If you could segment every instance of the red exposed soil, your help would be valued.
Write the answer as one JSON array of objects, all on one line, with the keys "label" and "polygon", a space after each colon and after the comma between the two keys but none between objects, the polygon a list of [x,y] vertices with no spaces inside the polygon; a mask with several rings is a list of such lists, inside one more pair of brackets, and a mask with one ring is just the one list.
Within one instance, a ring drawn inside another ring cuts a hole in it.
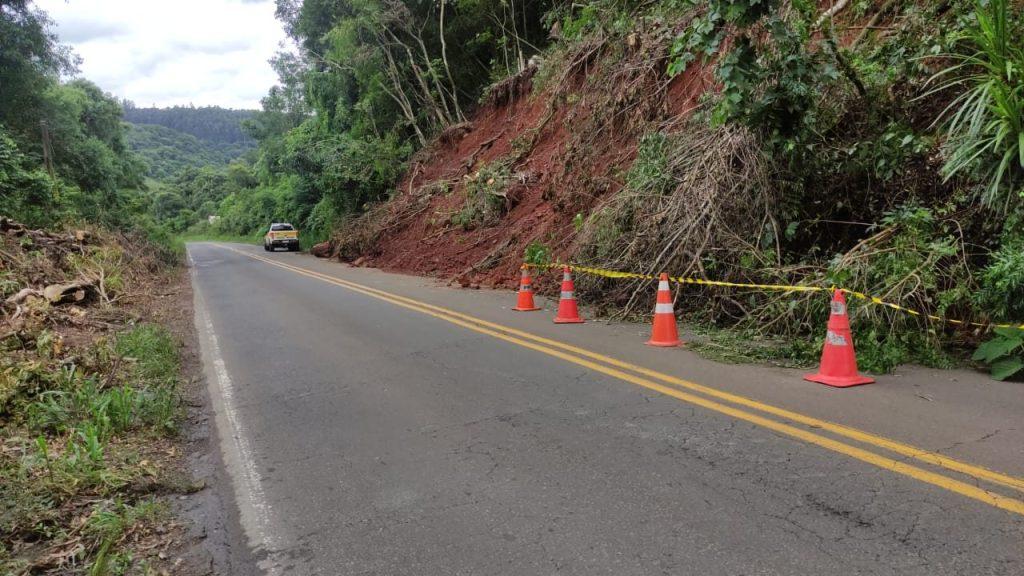
[{"label": "red exposed soil", "polygon": [[[541,148],[556,148],[562,138],[548,138],[523,162],[515,166],[516,172],[527,173],[527,183],[519,193],[519,202],[498,226],[467,231],[448,225],[449,218],[463,206],[464,198],[459,192],[461,179],[479,166],[510,154],[513,138],[536,126],[545,111],[545,101],[518,98],[506,106],[482,110],[473,121],[473,128],[460,140],[451,144],[436,142],[423,157],[414,161],[407,177],[400,185],[404,196],[408,197],[424,186],[443,181],[450,182],[451,192],[432,197],[429,207],[399,232],[386,236],[376,247],[377,256],[369,263],[385,268],[447,277],[461,273],[484,258],[501,243],[512,239],[515,244],[524,246],[545,230],[554,216],[551,207],[542,198],[542,183],[550,171],[550,153],[541,155]],[[410,198],[398,198],[396,202],[407,202]]]},{"label": "red exposed soil", "polygon": [[[470,126],[449,131],[416,157],[399,187],[400,193],[388,206],[393,215],[406,211],[415,216],[397,219],[399,223],[386,229],[360,263],[386,269],[460,280],[465,285],[515,287],[525,247],[536,241],[550,247],[555,257],[571,255],[575,235],[574,216],[587,214],[603,200],[622,188],[622,179],[635,157],[638,138],[653,125],[676,122],[689,116],[698,105],[700,97],[713,85],[709,69],[696,65],[672,80],[666,78],[662,61],[648,77],[616,71],[609,77],[622,80],[622,87],[599,86],[616,108],[607,117],[595,118],[592,78],[596,66],[584,66],[568,81],[574,86],[565,94],[550,89],[532,96],[532,74],[516,84],[518,91],[502,105],[486,105],[477,112]],[[466,230],[449,222],[465,203],[464,180],[488,163],[519,156],[511,165],[515,181],[510,193],[515,205],[494,225]],[[644,99],[653,91],[661,99],[652,106]],[[432,193],[425,207],[421,206],[424,194]],[[596,126],[599,133],[589,141],[583,137],[593,135]],[[536,138],[525,153],[530,137]],[[630,43],[629,50],[641,50]]]}]

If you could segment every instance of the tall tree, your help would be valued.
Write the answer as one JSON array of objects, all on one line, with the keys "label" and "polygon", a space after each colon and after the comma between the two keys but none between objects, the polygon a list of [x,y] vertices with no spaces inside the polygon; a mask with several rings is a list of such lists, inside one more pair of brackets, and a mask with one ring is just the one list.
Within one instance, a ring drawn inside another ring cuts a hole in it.
[{"label": "tall tree", "polygon": [[59,44],[55,35],[50,31],[51,21],[45,13],[35,8],[29,0],[0,0],[0,123],[8,128],[23,147],[27,141],[40,142],[40,118],[38,114],[41,99],[46,89],[58,81],[59,74],[75,72],[78,61],[68,48]]}]

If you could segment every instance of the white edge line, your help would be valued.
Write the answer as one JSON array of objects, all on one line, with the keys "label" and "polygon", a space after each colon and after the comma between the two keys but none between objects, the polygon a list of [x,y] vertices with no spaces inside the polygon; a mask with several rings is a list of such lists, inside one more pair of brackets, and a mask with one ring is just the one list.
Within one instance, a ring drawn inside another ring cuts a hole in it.
[{"label": "white edge line", "polygon": [[231,477],[242,526],[252,548],[267,553],[268,559],[260,564],[267,574],[273,576],[280,573],[279,564],[272,559],[275,552],[281,549],[271,527],[271,507],[265,496],[262,478],[256,467],[253,449],[244,425],[239,417],[233,384],[221,352],[211,319],[199,290],[194,259],[189,251],[188,258],[192,266],[191,273],[195,298],[195,315],[204,367],[210,385],[210,394],[215,412],[220,446],[226,469]]}]

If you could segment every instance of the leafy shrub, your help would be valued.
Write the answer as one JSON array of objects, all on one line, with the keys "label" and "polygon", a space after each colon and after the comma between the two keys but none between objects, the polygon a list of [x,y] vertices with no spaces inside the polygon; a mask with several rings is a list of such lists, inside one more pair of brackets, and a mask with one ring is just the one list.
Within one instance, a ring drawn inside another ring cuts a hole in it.
[{"label": "leafy shrub", "polygon": [[462,209],[450,218],[453,224],[468,230],[478,225],[492,224],[512,206],[514,199],[509,194],[512,178],[509,166],[505,162],[497,161],[485,165],[476,172],[464,178],[463,187],[466,199]]},{"label": "leafy shrub", "polygon": [[976,361],[980,361],[989,364],[992,378],[998,380],[1004,380],[1020,372],[1024,367],[1024,330],[1017,328],[995,328],[995,335],[992,339],[978,347],[972,358]]},{"label": "leafy shrub", "polygon": [[977,294],[978,303],[992,314],[996,318],[1002,320],[1015,320],[1024,319],[1024,240],[1007,240],[998,250],[993,253],[989,264],[980,274],[981,289]]},{"label": "leafy shrub", "polygon": [[549,29],[557,22],[561,27],[561,37],[567,40],[578,40],[601,29],[614,33],[621,33],[631,30],[635,23],[635,19],[631,17],[632,10],[642,3],[632,0],[598,0],[582,3],[555,3],[553,8],[544,16],[544,25]]},{"label": "leafy shrub", "polygon": [[[857,249],[835,258],[830,265],[826,280],[828,284],[852,288],[916,310],[956,317],[973,314],[971,292],[974,284],[971,272],[965,261],[964,248],[956,223],[937,218],[934,210],[909,203],[885,214],[874,235],[860,243]],[[924,350],[930,347],[910,340],[897,341],[897,333],[918,333],[926,336],[931,348],[938,349],[939,343],[933,334],[929,336],[932,326],[919,318],[879,306],[868,306],[854,316],[858,323],[876,326],[881,343],[889,342],[897,350]]]},{"label": "leafy shrub", "polygon": [[[840,77],[837,69],[824,50],[810,50],[805,47],[812,37],[808,18],[815,10],[805,2],[796,2],[790,14],[778,8],[776,2],[764,0],[712,0],[703,15],[694,19],[673,44],[668,71],[669,75],[678,75],[697,59],[719,58],[716,75],[721,85],[721,96],[711,118],[715,123],[738,122],[767,135],[770,141],[786,148],[793,148],[801,136],[813,126],[819,83]],[[729,34],[735,34],[728,51],[720,54],[724,42]]]},{"label": "leafy shrub", "polygon": [[308,218],[306,219],[305,228],[300,236],[301,243],[309,245],[315,244],[329,238],[332,232],[341,221],[341,211],[330,197],[324,197],[313,207]]},{"label": "leafy shrub", "polygon": [[33,227],[51,225],[59,221],[61,215],[58,209],[57,194],[60,188],[58,183],[51,179],[47,173],[40,168],[31,167],[28,160],[15,143],[0,126],[0,213]]},{"label": "leafy shrub", "polygon": [[842,286],[858,286],[873,294],[881,294],[901,302],[912,302],[920,309],[934,309],[933,302],[940,304],[940,312],[945,311],[943,293],[962,285],[969,285],[971,276],[959,256],[962,249],[954,232],[938,220],[931,209],[911,204],[902,206],[886,214],[880,223],[885,235],[884,244],[854,258],[839,258],[833,264],[829,278],[830,282]]},{"label": "leafy shrub", "polygon": [[626,187],[632,191],[641,191],[656,194],[666,194],[672,191],[677,183],[670,165],[670,144],[667,137],[658,131],[642,136],[638,144],[637,154],[633,164],[626,176]]},{"label": "leafy shrub", "polygon": [[523,258],[525,263],[541,266],[548,264],[551,260],[551,253],[550,248],[546,245],[536,241],[532,241],[525,249]]}]

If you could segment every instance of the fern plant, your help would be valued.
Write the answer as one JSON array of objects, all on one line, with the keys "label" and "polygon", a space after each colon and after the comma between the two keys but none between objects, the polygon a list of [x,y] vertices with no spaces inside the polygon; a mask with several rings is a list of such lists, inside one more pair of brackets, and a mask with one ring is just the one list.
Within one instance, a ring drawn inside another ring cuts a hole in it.
[{"label": "fern plant", "polygon": [[945,147],[947,158],[943,170],[946,180],[958,175],[973,175],[981,178],[986,185],[980,197],[981,203],[1005,212],[1009,210],[1014,197],[1019,197],[1018,188],[1024,179],[1024,56],[1024,47],[1019,40],[1023,31],[1019,20],[1011,15],[1010,0],[976,0],[976,23],[966,29],[959,41],[964,50],[945,55],[956,63],[933,76],[932,80],[942,79],[943,83],[930,93],[950,89],[967,89],[948,105],[940,117],[946,121],[948,137]]}]

